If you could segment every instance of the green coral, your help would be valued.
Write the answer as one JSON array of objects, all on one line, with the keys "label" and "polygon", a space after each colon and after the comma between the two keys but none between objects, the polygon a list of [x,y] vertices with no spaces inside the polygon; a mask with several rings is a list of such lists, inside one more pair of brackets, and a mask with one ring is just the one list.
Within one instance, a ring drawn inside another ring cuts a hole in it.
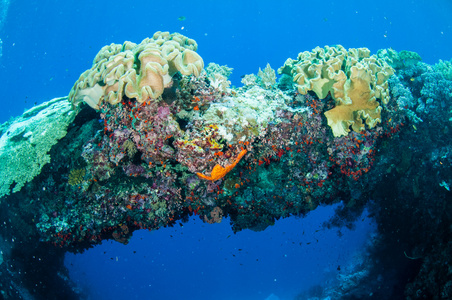
[{"label": "green coral", "polygon": [[137,151],[137,149],[134,143],[130,140],[126,140],[123,144],[123,148],[126,152],[129,157],[129,158],[133,158]]},{"label": "green coral", "polygon": [[438,71],[448,80],[452,80],[452,61],[444,61],[440,59],[438,63],[434,65],[434,68]]},{"label": "green coral", "polygon": [[151,219],[155,218],[156,216],[160,218],[164,218],[167,214],[167,205],[165,201],[156,201],[151,203],[151,207],[152,211],[148,214],[148,218]]},{"label": "green coral", "polygon": [[415,65],[422,60],[421,56],[416,52],[403,50],[399,52],[396,51],[391,48],[386,49],[382,49],[377,52],[377,57],[384,59],[389,65],[395,69],[404,69],[409,68]]},{"label": "green coral", "polygon": [[50,161],[50,157],[48,153],[52,146],[60,139],[66,135],[68,126],[73,120],[76,114],[72,109],[71,104],[67,101],[67,97],[62,98],[57,98],[32,108],[16,119],[5,123],[0,126],[0,134],[2,134],[0,141],[0,177],[0,198],[13,192],[17,192],[27,183],[40,173],[42,167]]},{"label": "green coral", "polygon": [[421,56],[417,53],[412,51],[402,50],[399,54],[400,59],[404,61],[406,65],[413,65],[417,63],[418,62],[422,61],[422,60]]},{"label": "green coral", "polygon": [[232,74],[233,68],[230,68],[226,65],[221,66],[215,63],[209,63],[207,67],[205,68],[207,75],[207,77],[212,77],[214,73],[215,74],[218,74],[223,76],[227,78]]},{"label": "green coral", "polygon": [[68,183],[73,186],[76,185],[78,185],[83,182],[83,177],[84,177],[86,173],[85,169],[72,169],[69,174],[68,179]]}]

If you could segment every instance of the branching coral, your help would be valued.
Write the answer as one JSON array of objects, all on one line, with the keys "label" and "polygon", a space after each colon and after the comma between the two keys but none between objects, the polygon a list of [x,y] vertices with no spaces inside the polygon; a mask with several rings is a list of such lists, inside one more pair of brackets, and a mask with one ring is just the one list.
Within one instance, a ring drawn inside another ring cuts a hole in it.
[{"label": "branching coral", "polygon": [[276,75],[275,71],[271,68],[270,64],[267,63],[266,68],[265,67],[262,71],[259,67],[258,75],[257,73],[258,80],[261,86],[262,87],[266,89],[271,89],[276,82]]}]

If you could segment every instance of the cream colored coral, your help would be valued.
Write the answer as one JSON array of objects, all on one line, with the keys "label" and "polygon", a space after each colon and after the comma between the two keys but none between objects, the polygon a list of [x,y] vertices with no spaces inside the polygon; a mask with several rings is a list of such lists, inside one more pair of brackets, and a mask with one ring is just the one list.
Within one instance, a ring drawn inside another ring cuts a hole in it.
[{"label": "cream colored coral", "polygon": [[363,119],[370,128],[373,128],[377,123],[381,122],[380,113],[382,108],[376,100],[375,93],[370,87],[369,83],[371,76],[371,72],[362,66],[353,66],[350,71],[350,79],[343,78],[338,82],[335,94],[337,96],[336,107],[324,113],[329,125],[332,129],[334,136],[340,136],[347,135],[349,131],[350,125],[354,131],[359,132],[365,130]]},{"label": "cream colored coral", "polygon": [[265,130],[270,123],[278,123],[282,121],[277,112],[281,110],[288,110],[294,113],[302,113],[307,111],[306,107],[298,108],[291,108],[285,103],[290,103],[291,97],[277,89],[264,89],[259,86],[253,86],[249,88],[236,90],[235,96],[226,96],[218,100],[218,102],[212,103],[199,120],[208,125],[214,125],[218,127],[218,134],[229,143],[235,143],[248,140],[253,137],[256,137],[265,132]]},{"label": "cream colored coral", "polygon": [[298,90],[301,94],[305,94],[309,91],[315,92],[319,99],[325,99],[329,93],[335,101],[336,107],[324,113],[335,137],[348,135],[350,125],[354,131],[361,131],[365,129],[365,124],[372,128],[381,121],[380,113],[382,109],[377,99],[383,104],[387,104],[389,97],[388,84],[387,80],[395,72],[383,59],[379,59],[374,55],[370,56],[370,51],[366,48],[351,49],[347,50],[339,45],[334,47],[316,48],[310,52],[306,51],[299,54],[297,60],[288,59],[285,64],[277,72],[291,75],[298,86]]},{"label": "cream colored coral", "polygon": [[212,73],[209,78],[211,86],[218,91],[222,92],[226,92],[228,90],[231,83],[226,77],[218,73]]},{"label": "cream colored coral", "polygon": [[276,74],[274,70],[271,67],[269,63],[268,62],[265,69],[264,67],[264,70],[259,69],[257,76],[258,76],[260,83],[261,87],[265,88],[266,89],[271,89],[276,83]]},{"label": "cream colored coral", "polygon": [[199,75],[204,66],[202,58],[196,53],[197,45],[195,41],[178,33],[156,32],[153,37],[145,39],[139,45],[127,41],[123,45],[113,44],[103,47],[95,57],[92,68],[84,72],[75,84],[69,95],[70,101],[76,106],[83,101],[92,107],[99,110],[100,101],[107,101],[112,104],[118,104],[123,97],[134,98],[141,103],[150,99],[156,99],[163,93],[164,89],[172,84],[172,76],[178,72],[184,75]]}]

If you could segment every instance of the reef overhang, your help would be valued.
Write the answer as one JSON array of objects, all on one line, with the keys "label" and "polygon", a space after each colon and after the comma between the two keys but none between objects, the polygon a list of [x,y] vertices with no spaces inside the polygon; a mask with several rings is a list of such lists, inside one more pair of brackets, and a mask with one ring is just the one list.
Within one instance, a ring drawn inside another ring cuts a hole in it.
[{"label": "reef overhang", "polygon": [[[361,212],[370,199],[389,197],[379,189],[395,174],[409,174],[413,158],[412,152],[398,147],[418,140],[432,130],[421,122],[435,107],[432,101],[415,99],[410,91],[425,83],[426,67],[392,50],[383,50],[374,55],[364,48],[346,50],[340,46],[320,48],[301,53],[296,60],[289,60],[278,70],[282,76],[277,83],[275,71],[269,66],[255,75],[245,75],[242,88],[229,88],[230,68],[213,64],[205,68],[194,41],[181,35],[158,32],[138,45],[130,42],[103,47],[95,59],[92,68],[83,73],[67,97],[55,99],[28,111],[24,115],[1,126],[0,152],[2,185],[0,191],[3,218],[10,228],[22,228],[21,232],[7,234],[28,243],[47,244],[71,251],[79,251],[110,238],[126,245],[134,230],[143,229],[153,230],[187,220],[189,216],[198,215],[205,223],[218,223],[228,216],[235,232],[245,229],[263,230],[280,218],[305,215],[319,206],[342,202],[349,211]],[[445,109],[434,112],[438,127],[447,128],[451,102],[444,102]],[[449,189],[450,175],[441,168],[434,179]],[[412,195],[419,197],[421,186],[417,178]]]}]

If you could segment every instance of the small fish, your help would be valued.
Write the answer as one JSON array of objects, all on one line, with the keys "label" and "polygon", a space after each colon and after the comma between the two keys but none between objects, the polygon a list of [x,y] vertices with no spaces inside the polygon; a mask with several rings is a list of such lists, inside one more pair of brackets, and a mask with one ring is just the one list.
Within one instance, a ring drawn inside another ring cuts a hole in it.
[{"label": "small fish", "polygon": [[186,17],[184,16],[180,16],[178,19],[178,21],[185,21],[186,19]]}]

